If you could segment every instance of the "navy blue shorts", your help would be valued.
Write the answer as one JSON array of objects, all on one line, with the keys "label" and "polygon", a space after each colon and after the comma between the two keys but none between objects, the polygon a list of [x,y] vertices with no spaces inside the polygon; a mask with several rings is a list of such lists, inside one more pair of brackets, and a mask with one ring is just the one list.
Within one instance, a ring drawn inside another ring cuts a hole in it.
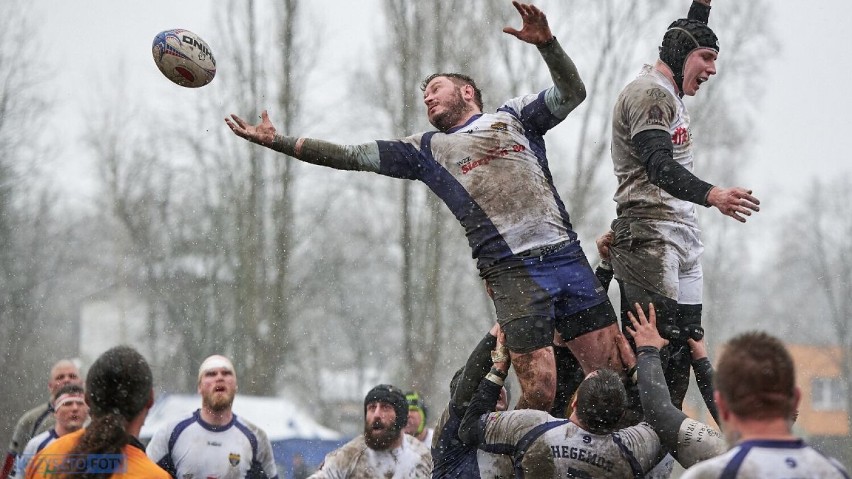
[{"label": "navy blue shorts", "polygon": [[573,241],[561,248],[543,256],[529,257],[513,256],[484,269],[480,274],[492,290],[498,321],[506,334],[507,345],[512,352],[527,353],[552,344],[554,330],[559,330],[565,340],[570,340],[588,332],[600,329],[616,322],[616,317],[605,291],[595,275],[578,241]]}]

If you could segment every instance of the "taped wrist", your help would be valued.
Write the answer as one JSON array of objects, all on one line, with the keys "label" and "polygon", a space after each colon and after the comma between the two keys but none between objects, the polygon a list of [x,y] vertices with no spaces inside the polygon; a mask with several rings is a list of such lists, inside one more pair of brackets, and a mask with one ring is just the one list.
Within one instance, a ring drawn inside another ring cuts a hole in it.
[{"label": "taped wrist", "polygon": [[276,134],[273,138],[271,149],[280,152],[289,156],[296,157],[296,145],[298,138],[280,135]]}]

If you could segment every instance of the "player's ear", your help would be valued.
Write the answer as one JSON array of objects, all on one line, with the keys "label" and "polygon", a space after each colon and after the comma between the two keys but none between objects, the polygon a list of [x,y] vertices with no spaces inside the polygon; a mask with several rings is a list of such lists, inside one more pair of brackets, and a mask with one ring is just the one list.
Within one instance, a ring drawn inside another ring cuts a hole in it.
[{"label": "player's ear", "polygon": [[475,91],[473,87],[471,85],[465,84],[462,89],[462,93],[464,101],[473,101],[473,100],[475,96]]},{"label": "player's ear", "polygon": [[716,404],[721,419],[727,421],[729,420],[730,412],[725,401],[722,397],[718,391],[714,391],[714,400]]}]

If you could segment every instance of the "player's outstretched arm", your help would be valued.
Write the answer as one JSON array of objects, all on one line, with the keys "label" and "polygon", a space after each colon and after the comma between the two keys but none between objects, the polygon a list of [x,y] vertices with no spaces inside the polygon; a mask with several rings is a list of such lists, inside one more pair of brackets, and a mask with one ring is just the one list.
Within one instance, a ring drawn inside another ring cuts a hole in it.
[{"label": "player's outstretched arm", "polygon": [[268,115],[265,109],[261,115],[261,122],[257,125],[252,125],[233,113],[230,118],[225,117],[225,122],[235,134],[250,141],[309,163],[336,169],[379,172],[380,163],[378,146],[375,142],[359,145],[341,145],[321,140],[291,137],[278,134]]},{"label": "player's outstretched arm", "polygon": [[[640,393],[640,398],[646,419],[660,437],[662,443],[671,454],[677,459],[678,447],[678,435],[681,425],[687,416],[673,405],[663,372],[659,351],[669,342],[660,336],[656,326],[656,314],[653,304],[649,304],[648,320],[638,302],[635,306],[637,313],[628,312],[628,317],[631,323],[625,328],[634,339],[637,349],[638,384]],[[620,339],[626,343],[626,339]]]},{"label": "player's outstretched arm", "polygon": [[713,187],[709,192],[707,196],[707,203],[717,208],[723,214],[744,223],[746,222],[745,216],[751,216],[752,211],[759,212],[760,201],[752,195],[752,190],[748,190],[744,188],[738,187],[727,188]]},{"label": "player's outstretched arm", "polygon": [[586,90],[575,65],[552,34],[547,21],[546,15],[539,9],[533,5],[512,1],[523,21],[521,31],[511,27],[505,27],[503,31],[523,41],[537,46],[550,71],[554,84],[554,88],[548,91],[547,104],[553,114],[560,118],[564,118],[586,98]]}]

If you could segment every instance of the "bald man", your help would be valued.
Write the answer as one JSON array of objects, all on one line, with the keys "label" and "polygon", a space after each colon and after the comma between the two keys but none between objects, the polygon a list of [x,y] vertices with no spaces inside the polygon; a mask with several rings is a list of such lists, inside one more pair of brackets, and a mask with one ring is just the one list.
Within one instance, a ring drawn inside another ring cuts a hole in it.
[{"label": "bald man", "polygon": [[8,452],[0,475],[0,479],[7,479],[14,466],[17,457],[22,453],[24,448],[33,437],[54,427],[55,423],[54,410],[52,404],[52,400],[60,388],[68,384],[76,384],[82,386],[82,381],[78,368],[75,363],[68,359],[63,359],[58,361],[52,366],[48,380],[48,385],[49,398],[47,402],[39,405],[23,414],[18,420],[10,443]]}]

